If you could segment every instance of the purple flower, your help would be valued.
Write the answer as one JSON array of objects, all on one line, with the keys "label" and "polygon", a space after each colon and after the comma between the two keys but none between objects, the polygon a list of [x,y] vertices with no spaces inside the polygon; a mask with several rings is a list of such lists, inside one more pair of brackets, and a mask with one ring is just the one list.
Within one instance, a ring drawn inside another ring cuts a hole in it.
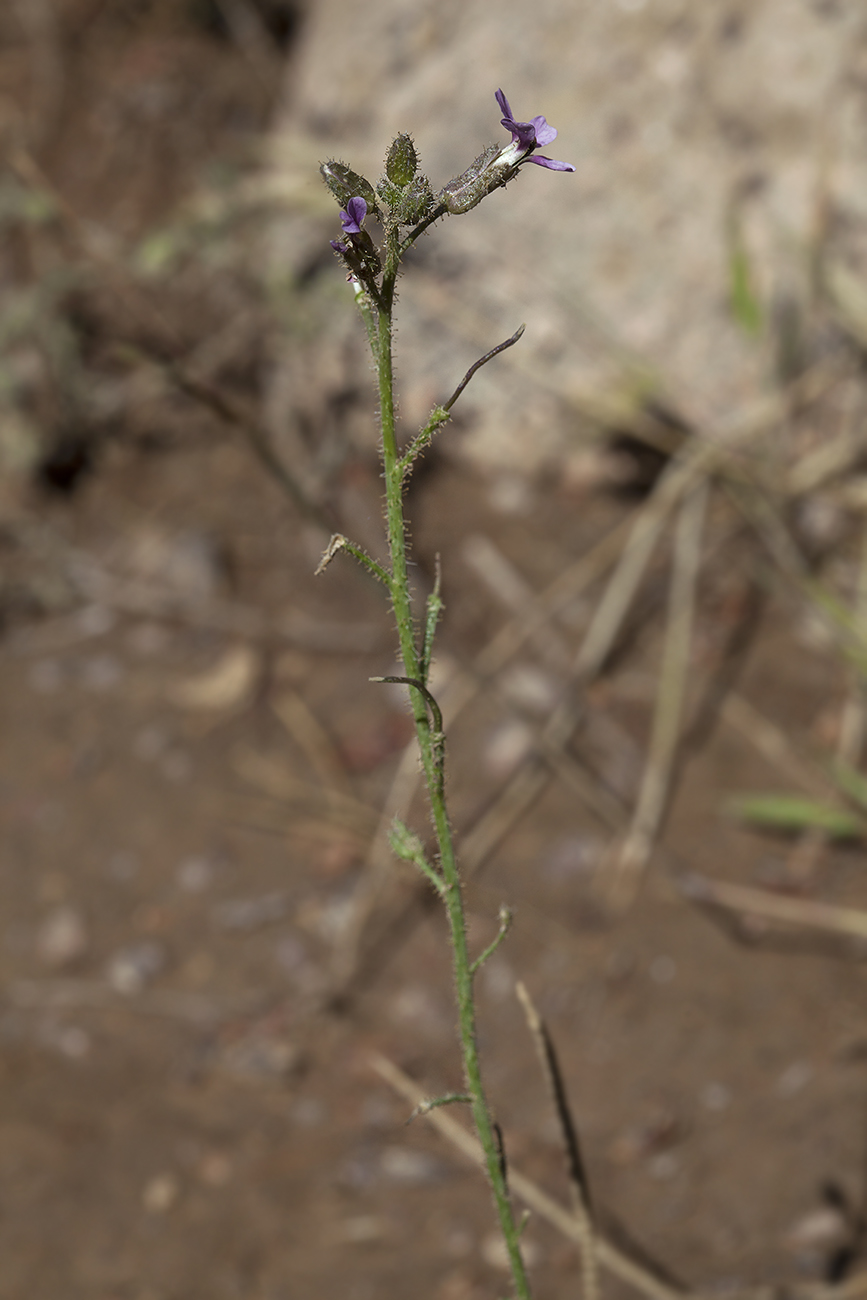
[{"label": "purple flower", "polygon": [[340,212],[341,222],[344,233],[349,234],[362,234],[362,224],[367,214],[368,207],[366,201],[361,197],[354,197],[349,199],[346,209]]},{"label": "purple flower", "polygon": [[574,172],[575,167],[567,163],[551,159],[540,155],[536,156],[532,153],[537,147],[549,144],[557,137],[558,131],[548,124],[544,116],[536,116],[528,122],[519,122],[514,119],[510,106],[502,89],[497,90],[495,97],[503,114],[502,125],[512,133],[512,142],[501,154],[502,159],[508,154],[512,165],[522,162],[530,162],[554,170]]}]

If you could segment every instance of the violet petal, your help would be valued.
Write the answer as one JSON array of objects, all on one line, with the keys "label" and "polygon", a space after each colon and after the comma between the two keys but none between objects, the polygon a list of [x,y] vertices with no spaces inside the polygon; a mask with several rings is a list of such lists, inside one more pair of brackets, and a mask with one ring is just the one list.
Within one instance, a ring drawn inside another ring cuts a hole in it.
[{"label": "violet petal", "polygon": [[495,97],[504,117],[512,120],[513,116],[507,99],[502,89],[498,89],[495,93]]},{"label": "violet petal", "polygon": [[564,162],[555,160],[539,155],[532,155],[523,160],[524,162],[536,164],[544,167],[548,169],[567,172],[575,172],[576,168],[572,165]]},{"label": "violet petal", "polygon": [[345,211],[341,210],[341,222],[344,232],[350,234],[356,234],[361,233],[361,226],[367,214],[367,202],[361,197],[354,197],[349,200]]},{"label": "violet petal", "polygon": [[552,142],[558,136],[558,131],[548,124],[544,116],[537,116],[532,119],[532,124],[535,129],[535,139],[537,145],[546,145]]}]

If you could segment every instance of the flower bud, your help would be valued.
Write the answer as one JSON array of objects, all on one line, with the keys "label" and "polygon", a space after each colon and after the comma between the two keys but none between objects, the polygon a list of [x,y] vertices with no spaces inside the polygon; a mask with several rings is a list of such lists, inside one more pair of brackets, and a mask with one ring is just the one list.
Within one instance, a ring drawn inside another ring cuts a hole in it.
[{"label": "flower bud", "polygon": [[434,201],[429,179],[420,173],[413,180],[404,193],[399,206],[399,219],[404,223],[410,225],[416,224],[429,214],[434,205]]},{"label": "flower bud", "polygon": [[366,179],[356,173],[344,163],[330,160],[320,165],[320,172],[325,183],[338,202],[341,208],[345,209],[350,199],[354,197],[363,197],[372,211],[377,211],[376,196],[372,186]]},{"label": "flower bud", "polygon": [[418,166],[418,157],[411,137],[405,133],[401,133],[395,139],[389,149],[385,164],[386,176],[394,185],[403,188],[409,186],[415,176]]}]

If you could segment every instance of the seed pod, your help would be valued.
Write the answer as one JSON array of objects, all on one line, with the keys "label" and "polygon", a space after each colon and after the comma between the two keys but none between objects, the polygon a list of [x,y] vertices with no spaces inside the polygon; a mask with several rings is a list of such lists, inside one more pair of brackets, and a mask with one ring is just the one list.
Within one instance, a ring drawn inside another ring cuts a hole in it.
[{"label": "seed pod", "polygon": [[504,171],[490,166],[502,151],[497,145],[490,145],[463,173],[449,182],[436,196],[438,202],[442,203],[450,214],[462,214],[472,209],[489,193],[503,183]]},{"label": "seed pod", "polygon": [[355,172],[344,163],[330,160],[320,165],[320,172],[325,183],[338,202],[341,208],[345,209],[349,200],[354,197],[363,197],[371,211],[377,211],[376,196],[370,182]]}]

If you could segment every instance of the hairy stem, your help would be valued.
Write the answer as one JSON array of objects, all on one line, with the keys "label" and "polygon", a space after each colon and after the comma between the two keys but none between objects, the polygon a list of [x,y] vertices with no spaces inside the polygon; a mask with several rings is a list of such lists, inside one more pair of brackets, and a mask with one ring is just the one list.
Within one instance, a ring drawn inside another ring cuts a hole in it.
[{"label": "hairy stem", "polygon": [[[450,928],[464,1074],[476,1129],[484,1152],[486,1168],[509,1257],[517,1298],[529,1300],[530,1293],[495,1127],[483,1087],[477,1046],[472,964],[469,957],[461,883],[443,791],[442,765],[437,738],[432,732],[424,693],[416,685],[409,686],[430,807],[437,841],[443,885],[442,891]],[[395,425],[392,350],[392,314],[397,267],[402,249],[395,234],[389,240],[389,250],[378,308],[374,356],[378,372],[383,463],[386,488],[386,514],[392,578],[391,595],[406,677],[422,681],[426,674],[417,643],[407,568],[405,520],[403,506],[403,471],[398,454]]]}]

